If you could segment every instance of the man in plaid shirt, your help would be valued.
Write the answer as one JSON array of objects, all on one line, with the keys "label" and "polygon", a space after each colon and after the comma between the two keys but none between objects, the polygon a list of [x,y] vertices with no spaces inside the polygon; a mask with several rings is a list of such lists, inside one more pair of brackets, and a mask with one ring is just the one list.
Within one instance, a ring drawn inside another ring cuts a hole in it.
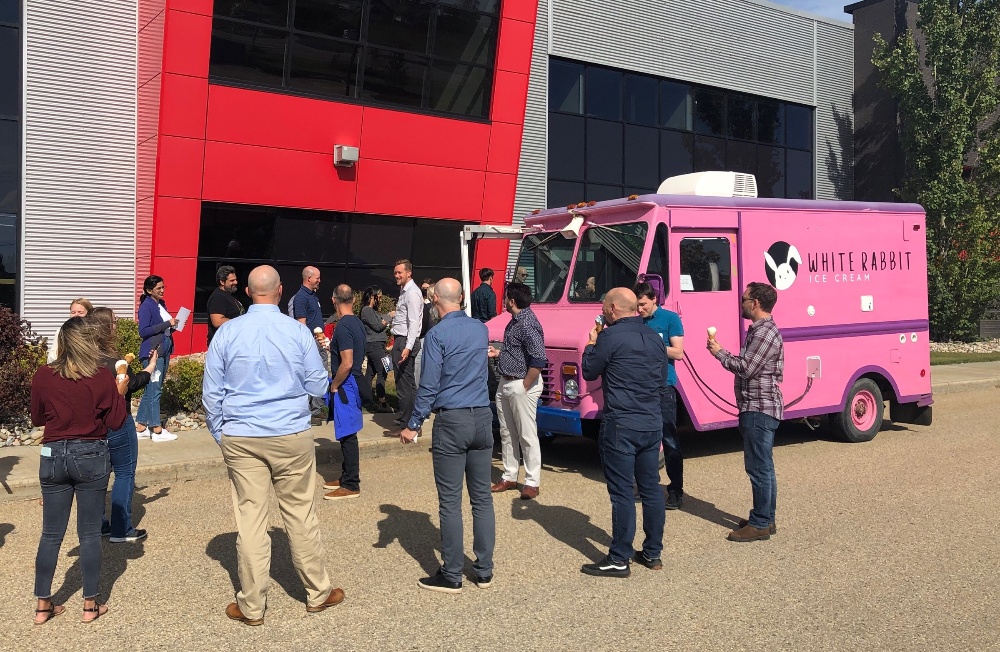
[{"label": "man in plaid shirt", "polygon": [[720,362],[723,367],[735,375],[735,392],[739,414],[739,429],[744,441],[745,468],[752,485],[753,507],[747,520],[740,520],[740,527],[728,535],[729,541],[744,542],[769,539],[776,532],[775,517],[777,487],[772,454],[775,431],[782,417],[783,399],[779,386],[783,378],[783,340],[771,316],[771,312],[777,300],[777,291],[769,284],[750,282],[742,295],[741,306],[742,317],[752,321],[739,356],[735,356],[722,348],[712,335],[708,340],[708,349]]}]

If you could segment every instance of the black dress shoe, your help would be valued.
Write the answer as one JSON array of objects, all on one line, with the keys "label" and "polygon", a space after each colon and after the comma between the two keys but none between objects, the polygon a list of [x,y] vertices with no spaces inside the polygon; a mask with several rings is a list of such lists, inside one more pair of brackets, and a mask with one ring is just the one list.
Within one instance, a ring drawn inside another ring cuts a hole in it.
[{"label": "black dress shoe", "polygon": [[462,582],[452,582],[446,579],[440,570],[436,575],[418,580],[418,586],[421,588],[444,593],[460,593],[462,590]]},{"label": "black dress shoe", "polygon": [[628,561],[619,562],[613,561],[610,557],[606,557],[599,562],[591,564],[586,564],[581,567],[581,572],[592,576],[607,577],[626,578],[630,576],[630,569]]},{"label": "black dress shoe", "polygon": [[665,502],[665,510],[679,510],[683,504],[683,493],[676,491],[668,490]]},{"label": "black dress shoe", "polygon": [[493,579],[493,575],[492,574],[488,576],[477,576],[474,582],[477,587],[481,589],[485,589],[490,587]]}]

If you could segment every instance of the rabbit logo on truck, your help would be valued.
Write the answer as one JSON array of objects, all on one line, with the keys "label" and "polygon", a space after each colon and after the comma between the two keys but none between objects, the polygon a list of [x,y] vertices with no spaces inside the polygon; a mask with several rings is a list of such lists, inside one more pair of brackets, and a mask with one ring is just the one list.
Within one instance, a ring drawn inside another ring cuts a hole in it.
[{"label": "rabbit logo on truck", "polygon": [[796,279],[798,268],[802,261],[801,257],[795,246],[783,241],[779,241],[772,244],[764,254],[765,262],[765,272],[769,283],[779,291],[789,289]]}]

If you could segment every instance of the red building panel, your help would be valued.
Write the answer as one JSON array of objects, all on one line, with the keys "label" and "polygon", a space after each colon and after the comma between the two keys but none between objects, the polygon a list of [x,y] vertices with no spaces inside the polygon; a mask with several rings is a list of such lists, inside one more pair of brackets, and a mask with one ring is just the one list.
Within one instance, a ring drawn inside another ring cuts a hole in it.
[{"label": "red building panel", "polygon": [[198,249],[198,233],[200,222],[201,200],[191,199],[160,197],[157,206],[157,216],[153,231],[154,236],[153,251],[156,257],[196,258]]},{"label": "red building panel", "polygon": [[473,170],[486,170],[491,125],[440,117],[406,113],[369,107],[365,109],[360,154],[361,158]]},{"label": "red building panel", "polygon": [[205,147],[205,140],[170,136],[161,134],[159,138],[156,191],[157,197],[176,197],[197,199],[201,197],[202,177],[202,163]]},{"label": "red building panel", "polygon": [[198,14],[211,17],[213,10],[213,0],[168,0],[168,8],[174,10]]},{"label": "red building panel", "polygon": [[205,135],[205,128],[208,98],[208,84],[206,79],[167,73],[162,74],[160,133],[164,135],[203,139]]},{"label": "red building panel", "polygon": [[173,10],[167,10],[164,36],[163,71],[204,78],[208,75],[212,20],[211,16],[205,16]]},{"label": "red building panel", "polygon": [[501,20],[499,36],[499,43],[496,68],[507,72],[529,73],[533,46],[534,24],[511,19],[505,18]]},{"label": "red building panel", "polygon": [[500,224],[510,224],[512,220],[513,204],[515,195],[517,174],[490,173],[486,173],[486,180],[483,204],[482,222]]},{"label": "red building panel", "polygon": [[320,153],[332,157],[334,144],[359,146],[362,121],[362,106],[214,85],[209,85],[209,95],[207,136],[209,140]]},{"label": "red building panel", "polygon": [[162,61],[164,49],[164,41],[163,37],[165,13],[163,9],[163,2],[150,2],[144,0],[140,3],[140,7],[152,7],[149,11],[151,17],[148,22],[140,22],[141,28],[138,33],[137,58],[137,85],[141,86],[160,73],[162,69]]},{"label": "red building panel", "polygon": [[384,161],[364,160],[359,163],[357,212],[404,216],[439,218],[467,221],[479,221],[481,217],[485,172]]},{"label": "red building panel", "polygon": [[[180,307],[193,308],[195,286],[196,258],[176,258],[160,256],[155,256],[150,273],[163,277],[165,289],[164,300],[168,306],[171,313],[175,315]],[[174,338],[175,350],[177,354],[184,354],[192,351],[191,347],[190,330],[186,330],[175,334]],[[200,350],[204,350],[204,340]]]},{"label": "red building panel", "polygon": [[491,126],[487,171],[516,174],[518,169],[523,129],[523,125],[498,122],[494,122]]},{"label": "red building panel", "polygon": [[529,23],[533,25],[536,21],[537,11],[537,0],[507,0],[501,4],[501,17],[518,20]]},{"label": "red building panel", "polygon": [[524,74],[497,70],[494,79],[493,102],[491,108],[491,119],[495,122],[503,122],[517,124],[523,124],[526,105],[528,82],[528,75],[526,71]]}]

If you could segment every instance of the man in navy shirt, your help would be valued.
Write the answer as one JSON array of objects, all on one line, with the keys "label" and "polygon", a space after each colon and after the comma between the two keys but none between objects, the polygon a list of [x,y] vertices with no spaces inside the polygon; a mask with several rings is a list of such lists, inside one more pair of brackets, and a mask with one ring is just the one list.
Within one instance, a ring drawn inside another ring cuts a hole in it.
[{"label": "man in navy shirt", "polygon": [[629,577],[636,523],[633,486],[637,484],[642,503],[644,539],[642,550],[634,555],[636,561],[653,570],[662,570],[661,553],[665,518],[664,497],[659,485],[658,455],[662,432],[660,406],[666,373],[666,353],[660,336],[636,315],[637,302],[635,294],[627,288],[615,288],[607,293],[603,304],[604,328],[597,324],[591,331],[582,359],[582,373],[585,380],[593,381],[601,377],[604,397],[604,410],[598,443],[603,468],[612,505],[612,542],[609,553],[602,561],[581,567],[582,573],[605,577]]},{"label": "man in navy shirt", "polygon": [[484,323],[497,316],[497,298],[492,286],[495,274],[491,268],[482,268],[479,273],[481,284],[472,292],[471,299],[471,307],[472,317],[481,321]]},{"label": "man in navy shirt", "polygon": [[681,507],[683,500],[683,457],[677,437],[676,395],[675,388],[677,377],[674,365],[676,360],[683,359],[683,328],[681,320],[677,313],[658,306],[656,294],[651,285],[644,282],[636,285],[634,289],[638,301],[637,306],[639,315],[643,318],[644,322],[659,334],[663,341],[667,355],[667,376],[666,387],[661,399],[661,409],[663,420],[662,442],[665,459],[665,468],[669,482],[667,486],[666,509],[675,510]]},{"label": "man in navy shirt", "polygon": [[401,441],[408,444],[414,440],[422,423],[432,413],[436,414],[431,441],[434,475],[438,493],[443,565],[435,576],[419,579],[420,588],[449,593],[461,593],[464,562],[462,512],[461,504],[463,479],[467,485],[473,518],[475,584],[480,588],[487,588],[492,583],[495,536],[495,514],[490,486],[493,441],[492,418],[487,390],[487,365],[488,337],[486,326],[462,312],[462,286],[456,279],[444,278],[435,285],[435,304],[441,319],[425,338],[422,378],[407,426],[400,434]]},{"label": "man in navy shirt", "polygon": [[360,493],[360,461],[357,433],[362,429],[362,406],[365,398],[360,387],[368,386],[367,401],[371,400],[371,385],[363,381],[362,364],[365,356],[366,338],[362,322],[353,312],[354,293],[346,283],[336,287],[333,297],[334,304],[339,317],[330,346],[331,367],[336,370],[330,386],[330,408],[334,423],[335,438],[340,442],[343,460],[340,480],[324,483],[324,488],[332,490],[323,497],[328,500],[359,497]]},{"label": "man in navy shirt", "polygon": [[[331,370],[328,353],[325,347],[325,337],[322,332],[324,324],[320,302],[316,292],[319,287],[321,278],[320,271],[312,266],[307,266],[302,271],[302,285],[289,303],[289,315],[306,325],[316,340],[320,356],[329,375]],[[324,402],[322,398],[312,397],[311,402],[312,425],[321,425]]]}]

